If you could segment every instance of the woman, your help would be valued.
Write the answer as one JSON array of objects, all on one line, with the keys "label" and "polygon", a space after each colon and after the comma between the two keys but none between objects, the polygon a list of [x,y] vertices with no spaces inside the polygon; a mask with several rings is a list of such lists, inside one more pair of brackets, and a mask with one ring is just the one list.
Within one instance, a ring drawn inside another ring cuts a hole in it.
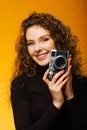
[{"label": "woman", "polygon": [[[75,35],[71,33],[71,29],[68,27],[61,21],[50,14],[42,13],[37,13],[35,12],[31,14],[30,13],[29,17],[24,20],[21,25],[21,33],[17,41],[16,47],[17,55],[15,62],[15,70],[13,76],[12,84],[11,89],[11,99],[12,105],[15,124],[16,130],[72,130],[76,129],[81,130],[87,130],[87,111],[86,113],[87,106],[85,102],[86,95],[87,95],[85,90],[87,90],[86,78],[80,78],[81,72],[81,68],[80,61],[78,57],[79,52],[77,51],[77,47],[78,39]],[[52,49],[69,51],[70,53],[68,57],[67,64],[67,70],[62,69],[55,74],[50,81],[48,77],[50,72],[49,67],[51,51]]]}]

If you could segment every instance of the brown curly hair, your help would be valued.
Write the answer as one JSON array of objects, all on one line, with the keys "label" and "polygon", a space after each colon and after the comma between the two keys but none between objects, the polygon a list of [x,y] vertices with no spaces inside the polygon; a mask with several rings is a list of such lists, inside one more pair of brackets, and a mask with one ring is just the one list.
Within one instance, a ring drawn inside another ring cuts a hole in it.
[{"label": "brown curly hair", "polygon": [[50,14],[46,13],[40,13],[34,12],[30,14],[28,18],[27,18],[22,22],[21,27],[20,35],[17,40],[16,43],[16,48],[17,55],[15,61],[15,67],[13,75],[13,78],[18,76],[19,75],[23,73],[26,73],[30,75],[34,75],[36,71],[36,63],[33,61],[28,52],[28,49],[25,35],[28,28],[34,25],[38,25],[42,27],[47,30],[49,30],[49,32],[55,43],[57,50],[59,46],[62,50],[69,50],[72,56],[72,73],[75,74],[80,74],[81,72],[81,63],[79,55],[78,56],[79,52],[77,49],[78,37],[71,32],[71,28],[65,25],[62,21]]}]

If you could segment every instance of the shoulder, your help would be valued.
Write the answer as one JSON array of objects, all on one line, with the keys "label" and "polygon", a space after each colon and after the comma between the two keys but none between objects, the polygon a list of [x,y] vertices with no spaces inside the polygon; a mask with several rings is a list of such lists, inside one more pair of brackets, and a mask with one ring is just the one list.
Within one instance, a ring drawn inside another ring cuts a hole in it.
[{"label": "shoulder", "polygon": [[87,76],[85,76],[73,75],[73,88],[77,93],[82,94],[83,94],[83,93],[87,95]]},{"label": "shoulder", "polygon": [[79,84],[80,85],[86,85],[87,87],[87,76],[74,75],[73,76],[73,81]]},{"label": "shoulder", "polygon": [[22,74],[12,80],[11,85],[15,86],[13,85],[18,84],[19,84],[25,80],[26,75],[24,74]]},{"label": "shoulder", "polygon": [[38,80],[39,82],[38,77],[37,75],[33,76],[30,76],[24,73],[20,75],[12,80],[11,85],[11,89],[20,89],[25,90],[30,89],[32,85],[36,85],[37,83]]},{"label": "shoulder", "polygon": [[[21,100],[23,98],[27,99],[25,98],[29,99],[29,95],[30,91],[29,92],[30,88],[30,86],[31,85],[27,84],[29,77],[25,74],[21,74],[21,75],[13,79],[11,83],[11,89],[10,87],[11,97],[12,101],[14,98],[14,100],[20,98],[21,96]],[[28,89],[29,87],[29,91]],[[27,92],[27,90],[28,90],[28,91]]]},{"label": "shoulder", "polygon": [[25,87],[27,83],[30,78],[28,78],[30,77],[25,74],[22,74],[12,80],[11,85],[12,90],[13,89],[16,88],[14,89],[18,88],[16,89],[20,88],[24,88],[24,85]]}]

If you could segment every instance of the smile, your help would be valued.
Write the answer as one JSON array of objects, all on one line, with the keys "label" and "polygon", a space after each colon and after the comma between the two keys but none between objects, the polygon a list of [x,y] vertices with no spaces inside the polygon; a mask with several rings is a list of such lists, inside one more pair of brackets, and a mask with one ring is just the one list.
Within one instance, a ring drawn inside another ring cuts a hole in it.
[{"label": "smile", "polygon": [[38,60],[42,60],[46,59],[48,53],[42,53],[44,54],[40,54],[36,56],[38,59]]}]

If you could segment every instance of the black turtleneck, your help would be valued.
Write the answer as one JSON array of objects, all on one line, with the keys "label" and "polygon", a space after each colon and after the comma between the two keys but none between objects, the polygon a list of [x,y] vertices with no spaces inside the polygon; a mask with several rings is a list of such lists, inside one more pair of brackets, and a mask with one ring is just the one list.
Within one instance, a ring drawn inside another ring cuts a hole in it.
[{"label": "black turtleneck", "polygon": [[87,79],[86,77],[82,78],[75,76],[73,76],[73,89],[75,94],[75,98],[65,102],[60,110],[55,107],[52,102],[52,97],[49,90],[47,85],[43,82],[42,78],[45,71],[47,70],[48,66],[44,66],[46,67],[38,67],[37,70],[38,70],[35,76],[31,77],[30,77],[25,74],[23,74],[16,78],[12,81],[11,92],[11,99],[13,111],[14,118],[16,130],[76,130],[74,129],[83,130],[87,130],[87,105],[86,101],[87,97]]},{"label": "black turtleneck", "polygon": [[38,65],[36,69],[36,74],[39,75],[41,76],[39,77],[43,77],[43,76],[45,72],[49,67],[48,65],[47,65],[43,67]]}]

